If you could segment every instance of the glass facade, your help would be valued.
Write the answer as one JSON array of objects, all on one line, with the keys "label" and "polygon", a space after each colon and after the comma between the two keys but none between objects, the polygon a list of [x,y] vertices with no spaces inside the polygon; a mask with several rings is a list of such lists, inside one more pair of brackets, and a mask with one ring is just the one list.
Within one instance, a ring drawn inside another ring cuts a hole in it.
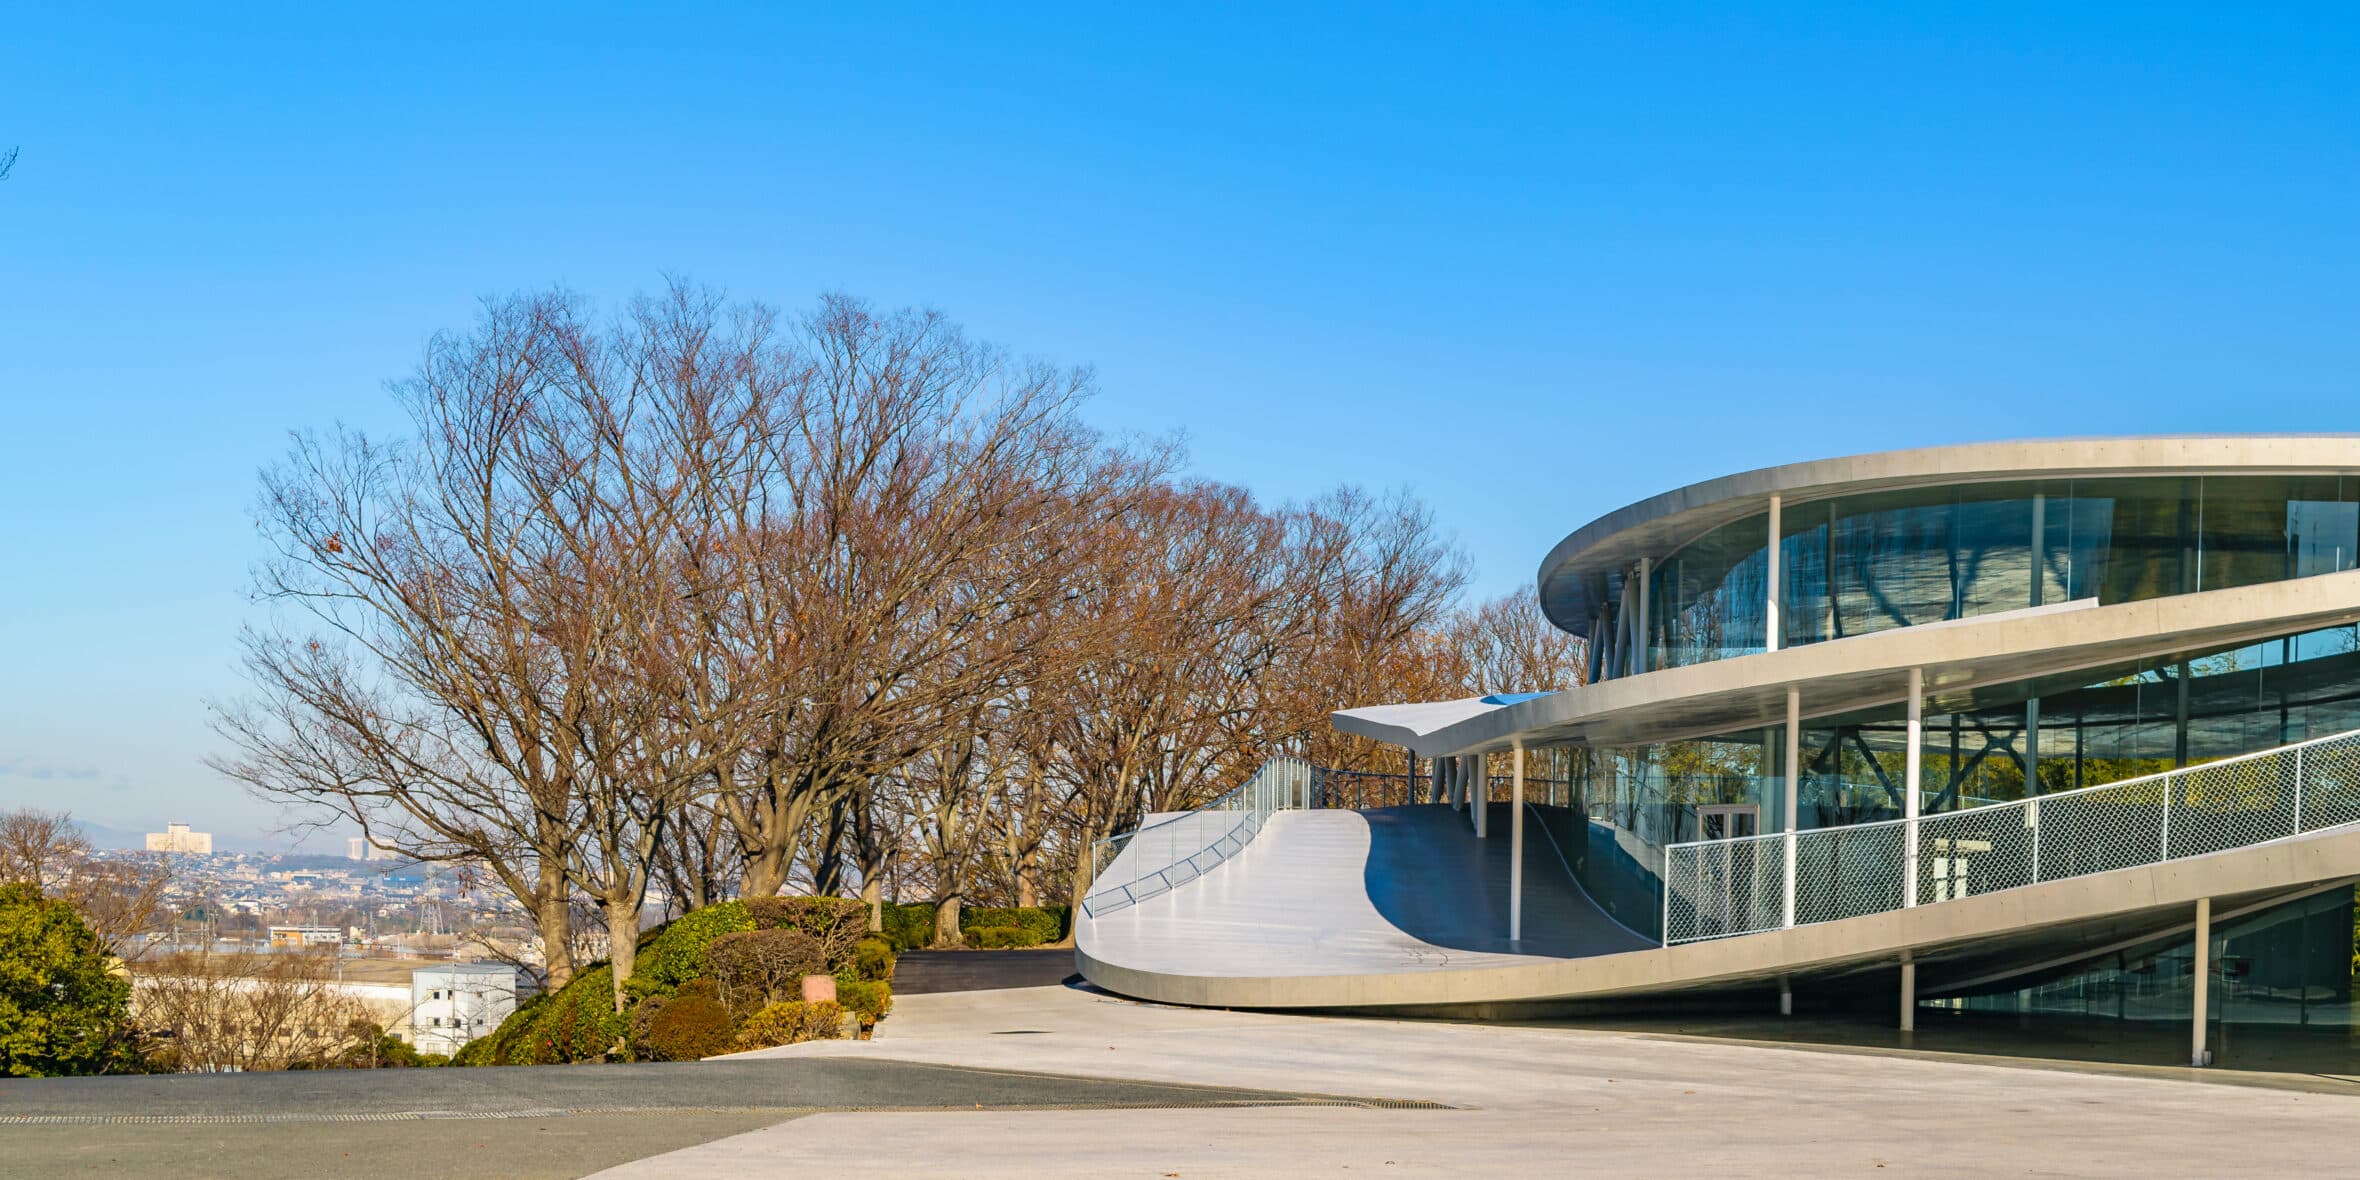
[{"label": "glass facade", "polygon": [[[2222,589],[2352,569],[2360,555],[2360,476],[2211,476],[2123,478],[1958,485],[1871,493],[1784,506],[1779,539],[1780,646],[1789,647],[1914,625],[2085,599],[2107,605],[2204,590]],[[1680,666],[1766,650],[1768,516],[1760,514],[1715,529],[1653,565],[1648,575],[1644,627],[1647,668]],[[1595,634],[1613,635],[1611,602]]]},{"label": "glass facade", "polygon": [[[2236,1068],[2348,1073],[2360,1055],[2360,1011],[2355,1011],[2355,975],[2360,973],[2360,929],[2355,926],[2355,886],[2340,885],[2301,899],[2215,920],[2209,958],[2207,1041],[2217,1064]],[[2088,1053],[2172,1065],[2186,1062],[2194,999],[2195,959],[2192,933],[2185,931],[2148,942],[2103,950],[2090,958],[2033,976],[2000,980],[1963,994],[1921,1000],[1920,1029],[1999,1023],[2039,1037],[2081,1042]]]},{"label": "glass facade", "polygon": [[[1796,823],[1812,829],[1902,817],[1908,790],[1917,790],[1925,814],[2102,784],[2360,728],[2360,627],[2345,624],[2178,659],[2146,661],[1982,688],[1964,699],[1936,699],[1943,710],[1922,717],[1920,780],[1908,784],[1905,707],[1897,703],[1855,715],[1816,719],[1803,728]],[[1781,831],[1785,769],[1783,728],[1774,727],[1702,739],[1634,746],[1572,749],[1566,773],[1588,830],[1577,835],[1596,854],[1576,862],[1576,872],[1595,897],[1625,899],[1609,907],[1625,925],[1659,937],[1661,851],[1667,844],[1734,834],[1731,823],[1760,834]]]}]

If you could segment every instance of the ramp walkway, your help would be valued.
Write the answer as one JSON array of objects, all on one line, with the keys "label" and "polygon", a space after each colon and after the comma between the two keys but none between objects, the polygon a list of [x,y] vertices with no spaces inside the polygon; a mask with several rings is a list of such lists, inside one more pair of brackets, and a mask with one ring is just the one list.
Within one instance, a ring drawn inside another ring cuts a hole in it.
[{"label": "ramp walkway", "polygon": [[[2199,900],[2222,918],[2360,879],[2360,731],[2097,788],[1925,818],[1923,831],[1880,823],[1799,833],[1787,888],[1778,875],[1779,837],[1678,845],[1668,851],[1667,947],[1615,925],[1570,878],[1538,824],[1527,824],[1524,940],[1506,941],[1506,823],[1479,841],[1456,810],[1438,804],[1354,812],[1264,805],[1164,891],[1120,906],[1083,906],[1076,919],[1077,961],[1091,983],[1136,998],[1218,1007],[1373,1009],[1478,1015],[1567,1002],[1810,986],[1890,986],[1910,960],[1922,993],[2041,970],[2110,947],[2191,928]],[[1135,840],[1113,864],[1115,877],[1136,877],[1146,861],[1172,855]],[[1169,843],[1182,851],[1213,832],[1182,827]]]}]

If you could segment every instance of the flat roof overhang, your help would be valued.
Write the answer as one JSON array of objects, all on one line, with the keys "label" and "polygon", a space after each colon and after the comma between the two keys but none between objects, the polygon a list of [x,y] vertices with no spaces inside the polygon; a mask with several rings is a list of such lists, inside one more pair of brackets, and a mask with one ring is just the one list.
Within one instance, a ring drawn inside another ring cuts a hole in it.
[{"label": "flat roof overhang", "polygon": [[1338,730],[1399,745],[1426,757],[1570,744],[1614,746],[1702,737],[1784,724],[1786,690],[1797,687],[1805,719],[1840,715],[1906,700],[1909,669],[1924,668],[1930,713],[1972,707],[1978,690],[2034,678],[2149,659],[2206,652],[2275,636],[2360,621],[2360,570],[2099,607],[2080,604],[1910,627],[1636,675],[1510,704],[1419,735],[1338,712],[1331,719]]},{"label": "flat roof overhang", "polygon": [[1772,494],[1789,506],[1835,496],[1950,484],[2060,478],[2229,474],[2360,474],[2360,434],[2142,436],[1988,442],[1873,453],[1769,467],[1700,482],[1630,504],[1583,525],[1554,546],[1539,567],[1537,578],[1541,607],[1554,624],[1577,635],[1586,635],[1597,606],[1588,590],[1590,575],[1605,574],[1618,583],[1621,570],[1643,557],[1664,557],[1716,527],[1765,511]]}]

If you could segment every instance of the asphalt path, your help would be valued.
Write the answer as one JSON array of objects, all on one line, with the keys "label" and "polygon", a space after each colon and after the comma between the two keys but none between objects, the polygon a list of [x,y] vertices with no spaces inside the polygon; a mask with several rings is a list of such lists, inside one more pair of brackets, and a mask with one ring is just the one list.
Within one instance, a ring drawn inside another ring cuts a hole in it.
[{"label": "asphalt path", "polygon": [[472,1176],[574,1177],[658,1153],[822,1112],[1211,1108],[1301,1104],[1317,1096],[1242,1088],[1070,1076],[929,1063],[811,1057],[652,1064],[337,1071],[0,1081],[0,1177],[139,1173],[249,1177]]},{"label": "asphalt path", "polygon": [[1056,985],[1076,976],[1075,952],[1069,947],[1052,949],[937,951],[910,951],[898,955],[892,988],[898,996]]}]

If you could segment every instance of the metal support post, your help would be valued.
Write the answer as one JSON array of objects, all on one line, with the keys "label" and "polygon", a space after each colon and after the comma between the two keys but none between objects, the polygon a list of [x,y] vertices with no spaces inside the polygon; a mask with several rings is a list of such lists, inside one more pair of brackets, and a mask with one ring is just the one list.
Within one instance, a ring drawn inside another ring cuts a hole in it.
[{"label": "metal support post", "polygon": [[1785,797],[1783,803],[1783,878],[1782,925],[1790,928],[1795,925],[1798,844],[1796,829],[1799,815],[1800,747],[1801,743],[1799,689],[1791,686],[1787,692],[1785,742]]},{"label": "metal support post", "polygon": [[1488,838],[1488,796],[1489,788],[1486,758],[1482,753],[1468,756],[1470,795],[1474,809],[1474,834],[1479,839]]},{"label": "metal support post", "polygon": [[1781,593],[1780,543],[1782,504],[1781,497],[1773,495],[1768,500],[1767,518],[1766,569],[1767,600],[1765,606],[1765,651],[1778,651],[1780,644],[1779,600]]},{"label": "metal support post", "polygon": [[[1909,670],[1904,787],[1906,889],[1904,893],[1904,907],[1918,905],[1921,876],[1920,857],[1920,833],[1921,821],[1923,669],[1914,667]],[[1914,984],[1914,966],[1905,962],[1905,981]]]},{"label": "metal support post", "polygon": [[1512,754],[1511,830],[1509,936],[1512,943],[1521,940],[1522,894],[1524,855],[1524,816],[1525,750],[1518,744]]},{"label": "metal support post", "polygon": [[2191,1065],[2199,1067],[2210,1065],[2210,1055],[2207,1048],[2209,1005],[2211,918],[2211,898],[2200,898],[2196,903],[2196,914],[2194,930],[2194,962]]},{"label": "metal support post", "polygon": [[1912,952],[1904,951],[1901,961],[1900,1030],[1905,1033],[1914,1032],[1917,984],[1916,973],[1917,969]]}]

